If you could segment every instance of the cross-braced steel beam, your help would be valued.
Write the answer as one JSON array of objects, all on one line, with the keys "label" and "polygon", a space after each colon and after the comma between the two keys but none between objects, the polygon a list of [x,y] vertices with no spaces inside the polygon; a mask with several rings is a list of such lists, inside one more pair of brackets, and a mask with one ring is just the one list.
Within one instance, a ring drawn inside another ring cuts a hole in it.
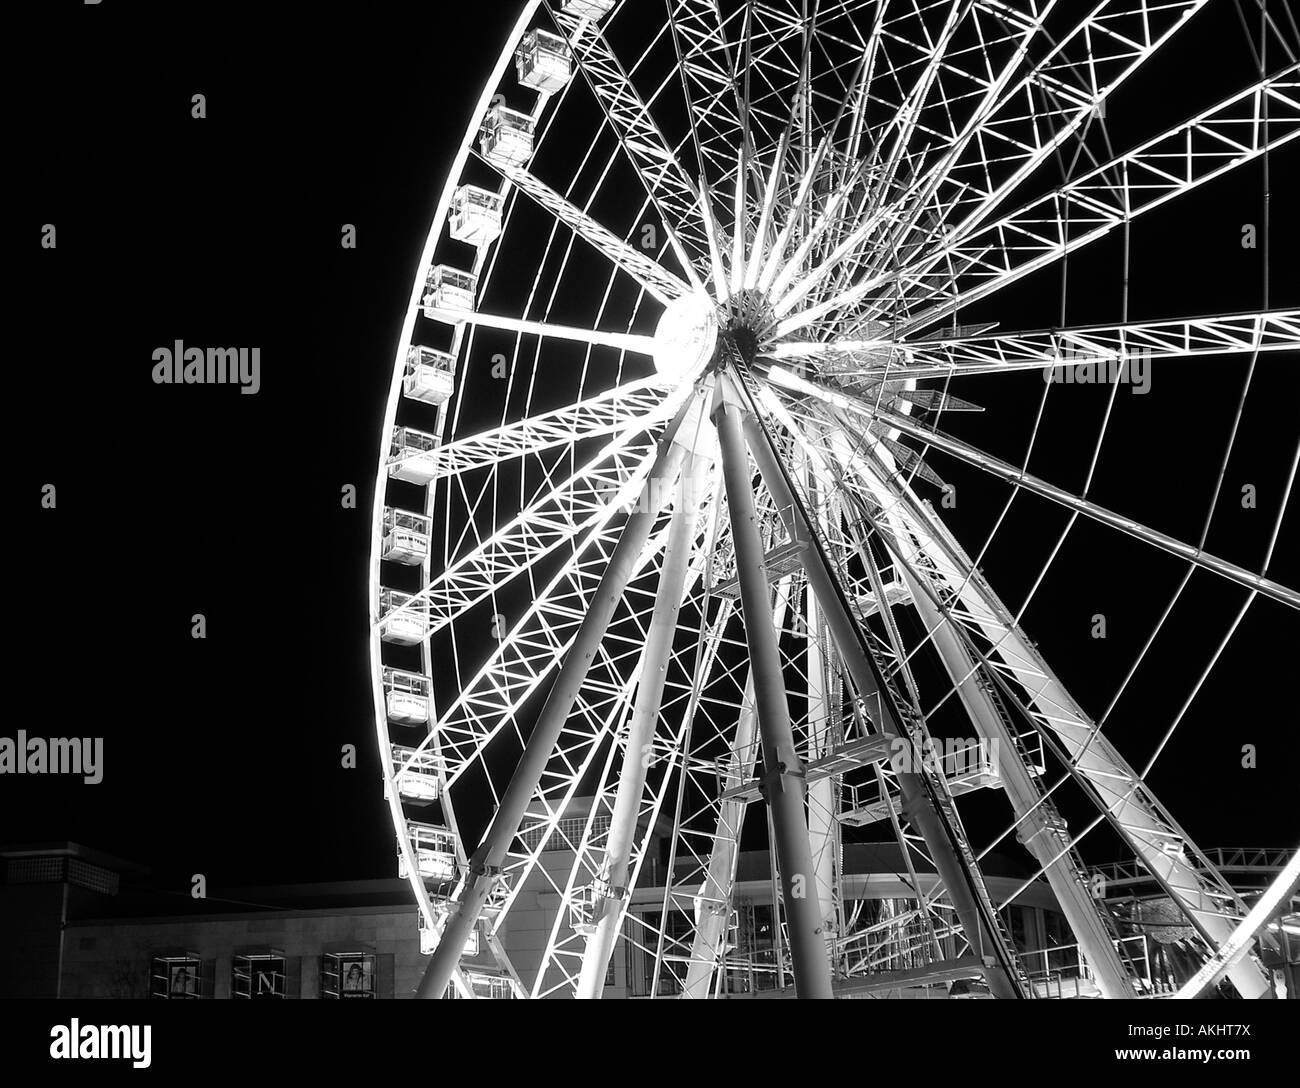
[{"label": "cross-braced steel beam", "polygon": [[[793,541],[802,546],[800,555],[811,585],[845,666],[861,696],[878,708],[878,728],[892,736],[904,736],[869,655],[862,645],[860,633],[815,543],[815,534],[782,471],[768,437],[752,412],[740,411],[758,468]],[[986,896],[980,896],[978,870],[960,860],[951,827],[946,827],[921,775],[906,772],[898,774],[906,816],[922,833],[971,945],[979,955],[995,961],[984,970],[992,992],[1003,999],[1024,996],[1007,949],[1007,959],[997,954],[1004,942],[994,928],[994,919]]]},{"label": "cross-braced steel beam", "polygon": [[768,582],[763,564],[764,552],[754,509],[749,463],[741,430],[741,408],[732,380],[724,374],[719,384],[712,416],[718,431],[746,634],[753,671],[759,727],[763,748],[763,793],[772,814],[776,853],[781,879],[797,995],[802,998],[832,998],[831,978],[814,883],[814,872],[804,805],[806,792],[802,762],[796,751],[779,652],[771,620]]}]

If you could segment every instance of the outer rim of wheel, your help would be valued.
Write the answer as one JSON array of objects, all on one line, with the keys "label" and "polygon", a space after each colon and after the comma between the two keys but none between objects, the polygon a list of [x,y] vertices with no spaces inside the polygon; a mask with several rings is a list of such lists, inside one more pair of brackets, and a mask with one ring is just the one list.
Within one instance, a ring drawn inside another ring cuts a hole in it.
[{"label": "outer rim of wheel", "polygon": [[472,143],[513,58],[514,51],[544,0],[526,0],[472,111],[456,155],[448,169],[421,255],[398,341],[380,433],[371,514],[371,546],[368,569],[369,659],[377,741],[386,798],[401,858],[405,861],[407,875],[427,924],[435,924],[436,916],[413,852],[393,766],[383,679],[382,641],[379,633],[383,526],[383,516],[386,503],[389,445],[401,397],[406,355],[411,343],[422,297],[425,276],[444,233],[451,202],[470,155]]}]

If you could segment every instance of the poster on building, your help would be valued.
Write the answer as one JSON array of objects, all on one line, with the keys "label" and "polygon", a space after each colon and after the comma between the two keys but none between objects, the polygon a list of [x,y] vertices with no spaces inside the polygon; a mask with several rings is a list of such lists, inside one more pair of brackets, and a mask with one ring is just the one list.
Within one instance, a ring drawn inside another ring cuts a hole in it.
[{"label": "poster on building", "polygon": [[341,997],[346,998],[373,998],[375,991],[374,957],[369,955],[340,957]]},{"label": "poster on building", "polygon": [[168,964],[168,999],[195,999],[199,997],[199,962],[186,960]]}]

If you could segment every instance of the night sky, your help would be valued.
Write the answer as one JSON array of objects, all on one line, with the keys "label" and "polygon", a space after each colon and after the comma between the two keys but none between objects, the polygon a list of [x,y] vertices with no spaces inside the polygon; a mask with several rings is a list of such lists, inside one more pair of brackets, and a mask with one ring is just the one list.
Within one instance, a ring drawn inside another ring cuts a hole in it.
[{"label": "night sky", "polygon": [[[70,839],[151,865],[158,887],[183,888],[189,873],[204,872],[212,885],[393,876],[395,846],[381,794],[368,687],[365,596],[370,494],[388,373],[418,257],[447,167],[516,4],[309,5],[295,22],[267,17],[262,5],[106,3],[30,5],[12,47],[43,56],[8,111],[17,134],[10,325],[20,333],[6,379],[8,489],[13,500],[7,645],[12,699],[3,734],[105,737],[105,781],[96,787],[50,777],[0,779],[0,842]],[[1296,806],[1295,611],[1257,601],[1153,775],[1154,789],[1202,845],[1294,845],[1300,833]],[[1148,397],[1119,394],[1096,484],[1097,500],[1184,539],[1197,537],[1247,364],[1242,357],[1166,364]],[[1026,618],[1026,627],[1089,712],[1100,714],[1183,570],[1113,531],[1079,524]],[[1133,230],[1132,316],[1162,318],[1260,307],[1263,251],[1241,249],[1241,224],[1262,221],[1262,170],[1257,163],[1145,217]],[[1296,444],[1300,392],[1293,354],[1261,357],[1208,547],[1232,561],[1257,568]],[[1230,1],[1212,4],[1107,110],[1119,151],[1251,81],[1246,43]],[[1213,651],[1245,592],[1200,573],[1117,715],[1112,735],[1134,763],[1144,761]],[[178,339],[194,345],[261,347],[262,392],[243,397],[232,387],[153,385],[151,352]],[[1067,488],[1080,487],[1107,397],[1102,390],[1052,400],[1032,470]],[[1061,511],[1023,497],[989,557],[989,576],[1007,601],[1019,603],[1066,520]],[[1041,384],[956,389],[989,409],[950,428],[1010,461],[1022,457]],[[1272,156],[1272,307],[1298,305],[1294,254],[1300,142]],[[1117,319],[1119,250],[1109,243],[1070,264],[1069,321]],[[939,456],[932,463],[964,496],[952,523],[970,551],[978,550],[1006,491]],[[1001,320],[1003,329],[1048,327],[1059,320],[1059,271],[1048,271],[969,319]],[[1300,586],[1300,531],[1291,503],[1270,576]],[[1112,637],[1100,645],[1088,636],[1091,614],[1106,612]],[[1240,510],[1241,484],[1259,486],[1259,510]],[[58,510],[38,509],[42,484],[57,484]],[[1259,769],[1241,769],[1240,746],[1259,745]],[[57,250],[39,249],[41,224],[57,225]],[[341,509],[340,487],[358,485],[358,510]],[[341,224],[357,225],[358,249],[340,248]],[[189,637],[194,612],[207,614],[207,640]],[[342,744],[358,746],[358,769],[340,767]],[[191,119],[191,94],[207,95],[207,119]]]}]

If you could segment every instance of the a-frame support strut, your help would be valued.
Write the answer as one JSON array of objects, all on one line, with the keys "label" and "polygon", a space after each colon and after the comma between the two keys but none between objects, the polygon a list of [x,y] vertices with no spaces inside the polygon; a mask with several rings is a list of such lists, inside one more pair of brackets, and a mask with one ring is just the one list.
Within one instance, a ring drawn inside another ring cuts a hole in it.
[{"label": "a-frame support strut", "polygon": [[696,481],[703,460],[691,452],[683,459],[656,600],[643,651],[641,673],[622,758],[619,780],[600,878],[594,932],[587,938],[576,997],[594,999],[602,996],[609,961],[615,945],[628,896],[629,866],[648,766],[647,755],[651,751],[694,542],[698,496]]},{"label": "a-frame support strut", "polygon": [[778,646],[773,626],[763,548],[753,501],[752,479],[741,429],[741,406],[729,375],[720,375],[712,416],[718,432],[747,646],[749,650],[763,756],[762,791],[772,816],[774,845],[780,873],[797,997],[832,999],[831,974],[817,897],[805,808],[806,782],[795,746]]},{"label": "a-frame support strut", "polygon": [[[801,546],[801,559],[838,651],[860,695],[879,710],[878,727],[889,736],[904,737],[893,708],[883,691],[870,657],[863,647],[858,629],[815,542],[814,534],[779,464],[769,438],[750,410],[739,410],[755,461],[792,541]],[[986,901],[982,910],[974,883],[979,878],[973,867],[964,865],[920,774],[904,771],[897,775],[905,813],[922,835],[973,950],[986,963],[985,974],[991,993],[1000,998],[1028,997],[992,920],[982,917],[992,906]],[[727,376],[721,382],[740,381]]]},{"label": "a-frame support strut", "polygon": [[[921,588],[918,580],[924,576],[900,559],[900,575],[909,590],[909,595],[957,691],[958,698],[979,734],[997,746],[999,775],[1018,820],[1024,822],[1018,838],[1039,863],[1104,996],[1111,998],[1132,998],[1136,996],[1107,926],[1070,852],[1068,836],[1055,822],[1056,808],[1045,802],[1017,751],[1015,739],[975,663],[964,646],[950,617],[942,613]],[[902,520],[895,515],[894,534],[903,533]],[[860,552],[868,547],[866,539],[854,539]]]}]

